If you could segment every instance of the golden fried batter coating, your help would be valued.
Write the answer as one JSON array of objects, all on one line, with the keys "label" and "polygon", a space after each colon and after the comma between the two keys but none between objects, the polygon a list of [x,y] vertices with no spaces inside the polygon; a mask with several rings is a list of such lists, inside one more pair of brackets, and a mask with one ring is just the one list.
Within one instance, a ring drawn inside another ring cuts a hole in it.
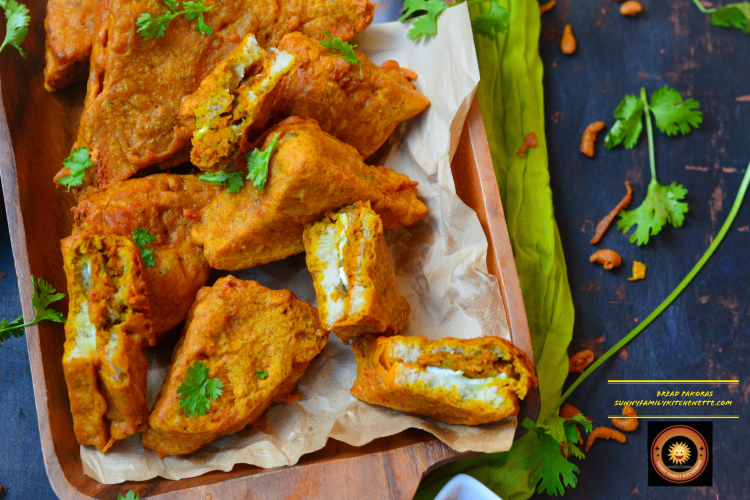
[{"label": "golden fried batter coating", "polygon": [[352,344],[357,363],[357,375],[351,393],[360,400],[451,424],[475,425],[494,422],[517,414],[519,410],[518,399],[523,399],[529,388],[537,386],[537,380],[524,353],[507,341],[498,337],[483,337],[471,339],[444,338],[433,342],[423,337],[377,337],[366,334]]},{"label": "golden fried batter coating", "polygon": [[145,427],[148,414],[146,402],[147,363],[140,346],[155,343],[151,333],[149,301],[143,276],[143,263],[138,249],[130,239],[118,236],[95,236],[87,234],[76,234],[61,241],[70,302],[68,317],[65,327],[66,339],[63,366],[70,399],[76,437],[80,444],[96,446],[103,453],[117,440],[126,438]]},{"label": "golden fried batter coating", "polygon": [[[183,335],[175,349],[172,362],[142,440],[145,447],[154,450],[160,457],[191,453],[219,437],[237,432],[255,422],[272,402],[286,400],[310,362],[325,346],[329,333],[320,327],[315,308],[296,298],[290,290],[270,290],[252,281],[242,281],[230,275],[218,280],[214,286],[202,288],[185,324]],[[218,378],[223,384],[221,396],[210,403],[210,410],[203,416],[186,417],[177,390],[184,380],[188,367],[195,361],[206,362],[210,378]],[[255,373],[268,372],[263,379]]]},{"label": "golden fried batter coating", "polygon": [[137,32],[136,20],[145,12],[157,17],[166,11],[162,2],[135,0],[107,0],[107,14],[100,20],[97,16],[87,97],[75,146],[87,146],[95,163],[88,169],[84,184],[105,188],[114,182],[127,179],[139,170],[152,165],[168,168],[188,160],[191,132],[178,124],[178,111],[183,100],[198,89],[202,80],[230,53],[247,33],[253,33],[263,49],[276,46],[284,35],[293,31],[301,31],[317,39],[323,38],[326,31],[345,40],[364,30],[372,20],[374,5],[368,0],[342,0],[334,2],[326,0],[239,0],[235,2],[213,2],[213,10],[204,14],[205,21],[215,32],[205,36],[196,30],[195,21],[179,16],[171,21],[164,37],[145,40]]},{"label": "golden fried batter coating", "polygon": [[156,239],[148,248],[154,251],[155,266],[146,266],[145,275],[153,316],[153,331],[159,341],[164,334],[184,320],[197,292],[207,281],[210,270],[201,248],[191,242],[190,231],[200,211],[220,192],[221,188],[190,175],[157,174],[147,177],[120,182],[105,191],[85,193],[74,210],[75,222],[73,233],[110,234],[131,237],[136,227],[147,229]]},{"label": "golden fried batter coating", "polygon": [[44,84],[47,91],[52,92],[70,84],[87,80],[94,28],[94,15],[96,0],[48,0],[45,27],[47,33],[46,44],[46,65],[44,70],[45,80]]},{"label": "golden fried batter coating", "polygon": [[249,145],[264,129],[269,119],[279,82],[283,76],[298,66],[296,59],[287,53],[272,49],[270,55],[258,45],[254,35],[248,33],[242,41],[213,71],[201,84],[200,88],[182,103],[179,118],[192,132],[191,162],[203,170],[218,171],[225,167],[231,159],[239,165],[240,161],[236,156],[251,149]]},{"label": "golden fried batter coating", "polygon": [[410,307],[405,298],[398,293],[391,254],[386,244],[381,219],[370,207],[370,202],[358,202],[353,206],[349,206],[316,223],[306,225],[303,237],[307,264],[312,276],[317,297],[319,317],[326,330],[334,331],[341,340],[347,341],[365,333],[381,333],[394,334],[403,328],[410,314]]},{"label": "golden fried batter coating", "polygon": [[380,148],[399,123],[415,116],[428,107],[430,101],[418,91],[410,81],[417,78],[416,73],[399,67],[397,61],[387,61],[378,68],[363,54],[354,50],[361,63],[362,76],[358,65],[344,61],[340,53],[322,47],[319,42],[299,33],[290,33],[281,40],[278,49],[294,55],[301,63],[300,69],[283,77],[274,107],[276,120],[292,116],[315,119],[323,130],[347,144],[354,146],[365,159]]},{"label": "golden fried batter coating", "polygon": [[411,224],[426,216],[429,209],[416,197],[416,184],[403,175],[386,168],[367,166],[356,150],[322,131],[314,120],[302,120],[294,117],[285,120],[267,132],[265,143],[260,147],[265,151],[275,134],[279,135],[278,142],[269,162],[267,184],[262,192],[248,181],[238,193],[221,192],[201,214],[201,220],[193,229],[192,235],[196,243],[203,245],[205,255],[212,268],[230,270],[242,269],[283,259],[304,250],[302,238],[305,224],[318,220],[327,212],[361,200],[371,201],[373,210],[381,217],[385,229]]}]

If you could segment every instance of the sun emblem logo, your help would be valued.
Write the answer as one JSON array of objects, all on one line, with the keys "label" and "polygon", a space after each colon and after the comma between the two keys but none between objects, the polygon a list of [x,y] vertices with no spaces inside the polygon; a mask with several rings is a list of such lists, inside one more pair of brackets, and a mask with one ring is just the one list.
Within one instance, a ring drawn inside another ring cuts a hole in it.
[{"label": "sun emblem logo", "polygon": [[689,447],[685,444],[681,442],[678,442],[671,445],[669,449],[668,456],[671,461],[676,464],[683,464],[689,460],[690,456],[690,452]]}]

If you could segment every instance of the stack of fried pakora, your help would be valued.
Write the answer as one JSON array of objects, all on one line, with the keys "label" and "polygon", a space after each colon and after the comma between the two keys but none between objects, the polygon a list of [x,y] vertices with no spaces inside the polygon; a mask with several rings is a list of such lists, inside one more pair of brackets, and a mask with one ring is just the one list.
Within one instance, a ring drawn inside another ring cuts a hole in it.
[{"label": "stack of fried pakora", "polygon": [[[390,60],[378,67],[356,50],[356,64],[321,39],[343,43],[370,25],[374,6],[369,0],[250,1],[204,5],[200,17],[176,14],[177,2],[141,2],[137,0],[49,0],[47,11],[47,60],[44,86],[51,92],[90,76],[75,149],[87,156],[89,166],[63,167],[54,180],[71,188],[77,199],[73,235],[61,241],[70,299],[63,364],[77,440],[105,452],[117,441],[143,430],[142,444],[161,456],[190,454],[216,439],[251,426],[273,402],[291,403],[303,396],[293,391],[311,361],[324,349],[331,330],[346,342],[353,339],[359,374],[351,393],[365,401],[452,423],[475,424],[501,419],[518,412],[518,401],[536,381],[523,354],[505,341],[493,338],[432,342],[395,335],[407,325],[411,305],[400,293],[384,230],[417,223],[429,213],[417,194],[417,184],[399,172],[365,163],[400,123],[422,113],[431,103],[413,85],[418,75]],[[226,275],[206,288],[211,269],[234,271],[280,260],[305,251],[320,310],[296,298],[289,290],[272,290]],[[143,351],[185,322],[154,409],[146,407],[147,363]],[[165,13],[174,18],[161,29],[145,37],[142,23]],[[207,174],[154,173],[189,162]]]}]

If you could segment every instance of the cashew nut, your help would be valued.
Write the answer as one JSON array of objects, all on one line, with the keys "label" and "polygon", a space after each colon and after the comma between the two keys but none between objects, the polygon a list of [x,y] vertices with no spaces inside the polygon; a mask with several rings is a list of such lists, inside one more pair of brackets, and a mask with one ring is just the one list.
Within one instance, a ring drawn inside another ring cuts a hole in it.
[{"label": "cashew nut", "polygon": [[612,250],[608,249],[602,249],[597,251],[589,257],[590,262],[594,262],[598,263],[603,264],[604,269],[610,270],[619,266],[622,264],[622,259],[618,253]]}]

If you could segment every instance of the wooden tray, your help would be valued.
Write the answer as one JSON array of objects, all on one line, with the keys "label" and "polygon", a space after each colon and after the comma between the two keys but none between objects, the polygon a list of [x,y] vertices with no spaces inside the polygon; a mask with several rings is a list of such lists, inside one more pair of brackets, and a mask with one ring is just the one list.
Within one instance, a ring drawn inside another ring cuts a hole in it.
[{"label": "wooden tray", "polygon": [[[413,430],[377,440],[359,448],[330,439],[325,448],[303,457],[296,466],[269,470],[240,464],[230,472],[212,472],[195,478],[173,481],[157,478],[145,482],[103,485],[83,474],[78,444],[75,439],[61,363],[64,337],[63,325],[47,322],[25,329],[45,466],[52,488],[61,499],[86,498],[113,499],[130,488],[151,500],[197,498],[202,500],[252,498],[274,499],[289,498],[363,499],[411,498],[424,474],[439,465],[467,456],[451,449],[425,432]],[[33,317],[31,275],[45,278],[58,290],[66,291],[59,242],[71,229],[73,197],[56,190],[51,180],[74,142],[85,92],[84,84],[50,95],[43,88],[45,0],[27,2],[33,23],[23,45],[29,56],[25,60],[10,46],[0,56],[0,77],[2,92],[0,107],[0,172],[24,317]],[[481,115],[475,99],[471,107],[452,166],[459,196],[476,211],[489,241],[487,261],[490,272],[498,277],[514,343],[534,361],[524,306]],[[519,422],[526,416],[535,419],[539,411],[539,393],[534,389],[522,404]],[[64,311],[68,303],[61,302],[54,305]]]}]

